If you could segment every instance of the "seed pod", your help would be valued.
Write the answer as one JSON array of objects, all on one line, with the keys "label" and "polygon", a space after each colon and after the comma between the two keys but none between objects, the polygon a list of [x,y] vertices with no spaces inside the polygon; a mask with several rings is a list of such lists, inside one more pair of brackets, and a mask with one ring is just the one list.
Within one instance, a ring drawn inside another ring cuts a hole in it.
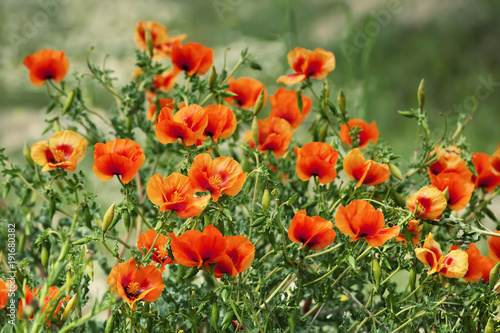
[{"label": "seed pod", "polygon": [[406,202],[402,196],[397,192],[395,191],[391,191],[391,193],[397,204],[401,207],[406,207]]},{"label": "seed pod", "polygon": [[216,302],[213,302],[211,312],[211,321],[212,325],[214,328],[218,327],[219,311]]},{"label": "seed pod", "polygon": [[203,217],[204,219],[204,225],[205,227],[211,224],[211,220],[209,216],[206,214],[205,213]]},{"label": "seed pod", "polygon": [[113,326],[114,318],[114,313],[112,313],[108,320],[106,324],[105,331],[105,333],[109,333],[113,332],[114,324]]},{"label": "seed pod", "polygon": [[46,271],[47,271],[49,255],[48,250],[45,244],[45,243],[42,244],[41,253],[41,262],[45,270]]},{"label": "seed pod", "polygon": [[259,128],[257,118],[258,117],[254,116],[253,119],[251,127],[252,133],[252,137],[256,146],[258,146],[259,142]]},{"label": "seed pod", "polygon": [[302,113],[303,107],[302,95],[302,91],[300,88],[296,93],[297,105],[300,112],[301,113]]},{"label": "seed pod", "polygon": [[83,220],[88,229],[92,229],[92,217],[91,215],[89,206],[86,204],[85,204],[82,209],[83,211]]},{"label": "seed pod", "polygon": [[193,277],[198,273],[198,269],[196,267],[191,269],[183,276],[183,279],[188,279]]},{"label": "seed pod", "polygon": [[126,117],[126,127],[129,132],[130,132],[132,128],[133,118],[131,113],[129,113]]},{"label": "seed pod", "polygon": [[77,299],[77,295],[74,295],[67,304],[66,306],[63,314],[61,319],[63,323],[64,322],[68,319],[69,316],[73,311],[76,305]]},{"label": "seed pod", "polygon": [[294,313],[291,313],[289,319],[288,317],[288,322],[290,330],[291,333],[294,333],[295,331],[295,318]]},{"label": "seed pod", "polygon": [[21,207],[25,206],[28,201],[30,198],[32,193],[31,189],[27,188],[26,188],[21,199],[20,205]]},{"label": "seed pod", "polygon": [[229,310],[225,315],[222,322],[222,331],[226,330],[232,322],[232,317],[233,319],[234,314],[233,310]]},{"label": "seed pod", "polygon": [[325,142],[326,137],[328,132],[328,128],[329,124],[327,123],[326,123],[321,127],[319,135],[319,142]]},{"label": "seed pod", "polygon": [[338,104],[341,112],[345,117],[346,111],[346,98],[342,90],[339,91],[338,100]]},{"label": "seed pod", "polygon": [[243,172],[250,172],[250,166],[249,159],[245,156],[243,159],[242,163],[241,164]]},{"label": "seed pod", "polygon": [[267,217],[260,217],[256,219],[255,219],[253,223],[249,226],[252,227],[256,227],[261,225],[265,222],[266,218]]},{"label": "seed pod", "polygon": [[177,267],[177,277],[179,282],[182,282],[183,278],[185,274],[185,266],[180,265],[176,265]]},{"label": "seed pod", "polygon": [[262,109],[264,105],[265,97],[265,92],[263,88],[260,92],[258,97],[254,105],[253,110],[253,111],[255,118]]},{"label": "seed pod", "polygon": [[500,263],[499,261],[491,270],[489,276],[489,285],[490,289],[493,289],[498,280],[499,275]]},{"label": "seed pod", "polygon": [[70,108],[72,106],[75,95],[75,91],[73,89],[68,96],[64,105],[61,111],[61,114],[64,115]]},{"label": "seed pod", "polygon": [[494,323],[491,317],[489,318],[484,330],[484,333],[493,333],[495,331],[494,324]]},{"label": "seed pod", "polygon": [[415,265],[410,269],[409,276],[409,284],[410,290],[414,290],[415,289],[416,279],[416,267]]},{"label": "seed pod", "polygon": [[209,89],[212,91],[214,89],[217,79],[217,75],[216,70],[214,66],[213,65],[209,76]]},{"label": "seed pod", "polygon": [[23,154],[26,160],[32,169],[34,166],[34,162],[31,156],[30,148],[29,148],[27,143],[25,140],[23,148]]},{"label": "seed pod", "polygon": [[402,111],[398,110],[397,112],[401,115],[408,118],[415,118],[416,115],[415,112],[411,111]]},{"label": "seed pod", "polygon": [[400,180],[403,180],[403,178],[402,174],[400,170],[397,166],[392,163],[388,163],[388,166],[391,174],[395,177]]},{"label": "seed pod", "polygon": [[26,234],[24,233],[22,233],[18,244],[18,249],[19,253],[20,251],[21,253],[24,248],[26,239]]},{"label": "seed pod", "polygon": [[149,57],[153,57],[153,53],[154,47],[153,39],[150,31],[148,30],[150,29],[145,29],[145,39],[149,55],[151,56]]},{"label": "seed pod", "polygon": [[115,203],[113,203],[108,209],[105,214],[103,220],[103,228],[102,226],[103,235],[105,234],[110,226],[112,221],[113,221],[115,213],[114,211],[115,205]]},{"label": "seed pod", "polygon": [[126,227],[127,232],[130,232],[131,228],[131,220],[130,215],[128,209],[124,209],[122,212],[122,216],[124,223],[125,229]]},{"label": "seed pod", "polygon": [[422,79],[419,85],[417,94],[418,100],[419,108],[423,108],[425,101],[425,90],[424,79]]},{"label": "seed pod", "polygon": [[269,208],[271,199],[270,198],[270,193],[268,188],[268,184],[266,181],[266,184],[264,192],[262,198],[262,208],[265,213],[268,209]]},{"label": "seed pod", "polygon": [[375,284],[376,289],[378,289],[380,285],[381,279],[381,268],[379,263],[376,257],[374,255],[372,262],[372,270],[374,278]]},{"label": "seed pod", "polygon": [[10,182],[8,181],[7,180],[4,184],[4,186],[2,196],[5,199],[6,198],[10,190],[11,186]]},{"label": "seed pod", "polygon": [[56,210],[56,200],[53,194],[49,198],[49,220],[53,220],[52,219],[54,215]]}]

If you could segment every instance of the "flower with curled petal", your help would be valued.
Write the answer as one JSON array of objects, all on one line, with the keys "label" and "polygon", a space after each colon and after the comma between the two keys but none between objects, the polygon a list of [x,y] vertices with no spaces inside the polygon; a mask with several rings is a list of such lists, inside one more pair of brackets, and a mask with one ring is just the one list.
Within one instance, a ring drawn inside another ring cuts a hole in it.
[{"label": "flower with curled petal", "polygon": [[192,103],[190,106],[184,107],[172,115],[173,111],[167,107],[162,108],[159,115],[155,129],[155,133],[157,138],[161,143],[166,144],[177,142],[180,138],[186,146],[190,146],[194,144],[199,140],[203,139],[203,133],[208,123],[208,117],[206,111],[200,106]]},{"label": "flower with curled petal", "polygon": [[69,69],[69,62],[65,55],[65,51],[59,51],[51,49],[44,49],[46,50],[41,50],[31,55],[26,56],[23,63],[29,70],[29,76],[32,83],[36,86],[42,86],[46,80],[52,79],[56,82],[61,82],[65,77]]},{"label": "flower with curled petal", "polygon": [[225,254],[220,261],[217,261],[214,270],[214,276],[218,278],[222,277],[223,274],[228,274],[234,277],[238,274],[248,269],[253,261],[255,253],[255,247],[245,236],[239,235],[234,236],[225,236],[226,243]]},{"label": "flower with curled petal", "polygon": [[294,50],[289,52],[287,56],[288,62],[290,66],[295,72],[294,74],[280,76],[277,81],[285,84],[286,85],[293,85],[304,81],[311,77],[322,81],[329,73],[335,69],[335,58],[333,53],[320,48],[318,48],[313,51],[298,47],[297,46]]},{"label": "flower with curled petal", "polygon": [[360,130],[357,133],[357,140],[359,140],[358,147],[361,148],[366,148],[370,141],[374,144],[376,143],[379,137],[379,132],[375,122],[374,121],[370,124],[361,119],[350,119],[347,123],[340,126],[340,130],[339,134],[342,141],[348,146],[353,146],[352,140],[349,132],[353,132],[356,127]]},{"label": "flower with curled petal", "polygon": [[329,145],[322,142],[313,142],[305,144],[302,148],[294,147],[294,150],[297,156],[296,170],[297,174],[301,180],[305,181],[309,180],[312,176],[317,176],[320,183],[325,184],[331,183],[336,179],[337,173],[335,166],[338,158],[338,152]]},{"label": "flower with curled petal", "polygon": [[227,103],[231,105],[235,105],[243,109],[248,110],[252,108],[255,104],[262,90],[264,91],[264,98],[263,105],[265,105],[267,98],[267,91],[264,85],[259,81],[255,79],[247,77],[241,77],[235,80],[231,77],[228,81],[229,86],[228,91],[237,94],[237,96],[227,97],[223,100]]},{"label": "flower with curled petal", "polygon": [[379,163],[370,160],[366,161],[363,154],[359,148],[354,148],[346,155],[343,161],[343,169],[348,178],[357,180],[356,188],[360,187],[363,184],[367,186],[375,186],[387,181],[390,177],[390,171],[387,164]]},{"label": "flower with curled petal", "polygon": [[307,245],[309,249],[317,251],[323,249],[332,244],[336,237],[336,233],[333,229],[333,223],[318,216],[308,217],[305,210],[299,210],[294,216],[291,222],[290,228],[288,230],[288,236],[291,241],[297,243],[302,243],[304,249]]},{"label": "flower with curled petal", "polygon": [[172,63],[176,71],[185,71],[188,76],[199,75],[203,75],[213,66],[213,50],[198,43],[189,42],[183,45],[179,43],[173,45],[171,56]]},{"label": "flower with curled petal", "polygon": [[426,186],[422,188],[411,196],[407,197],[406,202],[408,209],[417,217],[424,219],[431,220],[440,219],[442,212],[447,208],[447,201],[442,191],[440,191],[437,187],[430,185],[432,186]]}]

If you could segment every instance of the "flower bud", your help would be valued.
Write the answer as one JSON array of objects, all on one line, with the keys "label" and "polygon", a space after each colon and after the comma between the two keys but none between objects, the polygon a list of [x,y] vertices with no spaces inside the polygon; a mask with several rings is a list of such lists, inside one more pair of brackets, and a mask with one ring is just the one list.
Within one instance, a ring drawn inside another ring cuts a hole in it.
[{"label": "flower bud", "polygon": [[447,188],[442,192],[447,202],[449,199],[449,187],[445,187]]},{"label": "flower bud", "polygon": [[103,236],[106,233],[112,222],[115,214],[114,210],[115,206],[115,203],[113,203],[108,209],[104,216],[103,221],[103,228],[102,226]]},{"label": "flower bud", "polygon": [[499,261],[491,270],[489,276],[489,285],[490,289],[493,289],[498,280],[499,275],[500,263]]},{"label": "flower bud", "polygon": [[346,113],[346,98],[342,90],[340,90],[338,97],[338,104],[341,112],[344,117]]},{"label": "flower bud", "polygon": [[64,115],[71,107],[73,103],[75,95],[75,91],[73,89],[68,96],[63,107],[61,111],[61,114]]},{"label": "flower bud", "polygon": [[222,322],[222,331],[225,331],[229,326],[232,322],[232,319],[234,315],[234,312],[231,310],[229,310],[225,315]]},{"label": "flower bud", "polygon": [[54,215],[56,210],[56,200],[53,194],[49,198],[49,220],[53,220],[52,219]]},{"label": "flower bud", "polygon": [[489,318],[484,330],[484,333],[493,333],[495,331],[494,324],[494,323],[491,317]]},{"label": "flower bud", "polygon": [[216,302],[213,302],[211,312],[211,321],[212,325],[214,328],[218,327],[219,311]]},{"label": "flower bud", "polygon": [[263,88],[260,92],[258,97],[254,105],[253,110],[254,116],[257,116],[259,112],[260,112],[264,105],[265,92]]},{"label": "flower bud", "polygon": [[258,146],[259,142],[259,128],[257,118],[255,115],[253,118],[251,129],[252,129],[252,137],[256,146]]},{"label": "flower bud", "polygon": [[254,222],[249,226],[252,227],[256,227],[261,225],[266,221],[266,217],[264,216],[262,217],[260,217],[254,220]]},{"label": "flower bud", "polygon": [[68,319],[69,315],[72,313],[75,308],[77,300],[77,296],[79,296],[75,294],[70,300],[67,304],[66,306],[63,314],[61,319],[63,323],[64,322]]},{"label": "flower bud", "polygon": [[148,52],[151,58],[153,55],[153,53],[154,45],[152,36],[149,30],[150,29],[145,29],[145,39],[148,51]]},{"label": "flower bud", "polygon": [[94,281],[94,271],[93,260],[91,257],[87,262],[86,266],[85,268],[87,273],[91,280],[92,281]]},{"label": "flower bud", "polygon": [[45,270],[47,271],[49,256],[48,250],[45,244],[45,243],[42,244],[41,253],[41,262]]},{"label": "flower bud", "polygon": [[402,174],[400,170],[397,166],[392,163],[388,163],[388,166],[391,174],[395,177],[400,180],[403,180],[403,178]]},{"label": "flower bud", "polygon": [[372,270],[374,278],[375,284],[376,289],[378,289],[380,285],[381,279],[381,268],[379,263],[376,257],[374,255],[372,262]]},{"label": "flower bud", "polygon": [[409,284],[410,290],[414,290],[415,289],[416,279],[416,266],[414,265],[411,269],[409,273]]},{"label": "flower bud", "polygon": [[213,66],[210,73],[209,78],[209,89],[212,91],[214,89],[217,79],[217,75],[215,67]]},{"label": "flower bud", "polygon": [[109,333],[113,332],[114,326],[113,327],[114,318],[114,314],[112,313],[108,320],[106,324],[105,331],[105,333]]},{"label": "flower bud", "polygon": [[266,186],[263,194],[262,201],[262,208],[264,212],[266,212],[270,205],[270,201],[271,201],[270,197],[270,193],[268,188],[268,184],[266,181]]},{"label": "flower bud", "polygon": [[418,93],[417,93],[419,108],[423,108],[425,101],[425,92],[424,79],[422,79],[419,85],[418,89]]},{"label": "flower bud", "polygon": [[26,160],[32,169],[34,166],[34,162],[31,156],[30,148],[28,146],[27,142],[25,141],[23,148],[23,154]]},{"label": "flower bud", "polygon": [[127,232],[130,232],[131,228],[131,219],[130,214],[127,208],[122,211],[122,216],[124,223],[125,229],[126,227]]},{"label": "flower bud", "polygon": [[321,127],[319,135],[319,142],[325,142],[326,136],[328,132],[328,128],[329,124],[327,123],[326,123]]}]

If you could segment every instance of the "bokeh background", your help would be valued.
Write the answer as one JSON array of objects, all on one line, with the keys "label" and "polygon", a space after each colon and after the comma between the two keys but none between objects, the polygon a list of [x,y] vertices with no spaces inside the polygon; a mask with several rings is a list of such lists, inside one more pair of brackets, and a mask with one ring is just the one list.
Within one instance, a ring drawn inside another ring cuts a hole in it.
[{"label": "bokeh background", "polygon": [[[472,110],[474,94],[479,108],[474,118],[465,131],[472,150],[492,154],[500,140],[500,111],[500,70],[498,64],[500,48],[499,1],[473,0],[436,1],[432,0],[355,0],[351,1],[303,0],[248,1],[240,0],[193,0],[175,1],[143,0],[102,1],[94,0],[2,0],[0,7],[0,143],[13,158],[21,158],[20,148],[26,139],[30,145],[38,140],[44,125],[44,108],[49,104],[45,89],[34,87],[28,79],[28,71],[22,64],[24,57],[40,49],[49,48],[65,50],[70,62],[70,71],[85,72],[85,56],[89,47],[94,45],[93,60],[99,63],[109,54],[108,67],[116,72],[117,85],[126,84],[135,68],[133,32],[138,21],[155,20],[166,26],[171,35],[187,34],[187,41],[199,42],[214,49],[216,64],[220,67],[225,49],[230,48],[228,55],[229,67],[236,61],[241,50],[246,46],[263,67],[262,71],[243,70],[240,74],[254,77],[265,83],[271,94],[279,87],[275,82],[277,76],[290,72],[286,59],[287,52],[297,46],[312,49],[319,47],[335,52],[337,67],[328,77],[332,88],[332,98],[342,88],[346,94],[351,115],[376,121],[384,140],[392,145],[396,152],[409,159],[415,146],[416,122],[398,115],[397,111],[417,107],[416,92],[420,78],[425,78],[427,95],[426,104],[435,138],[442,135],[444,129],[443,112],[452,130],[460,112]],[[112,106],[111,97],[98,88],[89,85],[86,96],[105,115]]]}]

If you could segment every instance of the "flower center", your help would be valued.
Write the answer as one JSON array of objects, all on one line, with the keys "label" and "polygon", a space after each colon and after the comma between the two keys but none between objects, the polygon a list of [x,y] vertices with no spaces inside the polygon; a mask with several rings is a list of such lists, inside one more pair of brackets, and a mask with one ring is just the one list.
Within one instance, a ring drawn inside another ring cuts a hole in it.
[{"label": "flower center", "polygon": [[65,161],[66,156],[64,150],[60,149],[56,149],[51,153],[53,153],[53,157],[51,161],[53,163],[59,163]]},{"label": "flower center", "polygon": [[166,259],[168,256],[168,251],[166,250],[166,246],[161,246],[157,248],[155,252],[156,256],[162,261]]},{"label": "flower center", "polygon": [[209,179],[210,184],[212,184],[216,187],[220,187],[220,185],[223,181],[223,179],[221,175],[220,174],[217,174],[210,176]]},{"label": "flower center", "polygon": [[184,200],[184,194],[182,193],[177,192],[179,191],[174,191],[174,192],[171,196],[169,201],[172,202],[179,202]]},{"label": "flower center", "polygon": [[131,282],[126,288],[126,292],[127,296],[131,299],[136,299],[138,296],[140,292],[139,287],[139,283],[135,282]]}]

